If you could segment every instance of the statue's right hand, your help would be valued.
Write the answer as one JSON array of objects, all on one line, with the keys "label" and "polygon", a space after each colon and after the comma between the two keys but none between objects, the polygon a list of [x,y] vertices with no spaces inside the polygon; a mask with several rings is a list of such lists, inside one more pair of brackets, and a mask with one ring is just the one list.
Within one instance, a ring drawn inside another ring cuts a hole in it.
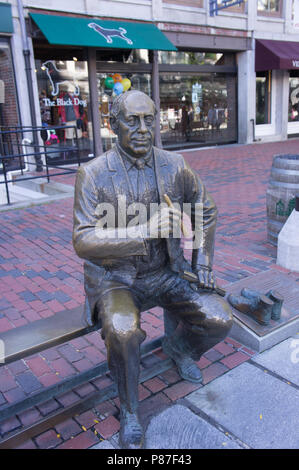
[{"label": "statue's right hand", "polygon": [[154,215],[148,220],[147,225],[147,238],[168,238],[171,236],[178,238],[180,238],[181,234],[181,219],[182,215],[180,210],[176,209],[173,207],[164,207],[161,209],[156,211]]}]

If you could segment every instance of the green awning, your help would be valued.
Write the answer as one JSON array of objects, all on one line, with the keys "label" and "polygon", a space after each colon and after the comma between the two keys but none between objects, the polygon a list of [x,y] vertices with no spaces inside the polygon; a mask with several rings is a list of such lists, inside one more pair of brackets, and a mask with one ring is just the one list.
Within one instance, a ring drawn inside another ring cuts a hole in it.
[{"label": "green awning", "polygon": [[143,23],[116,21],[109,21],[90,18],[84,18],[37,14],[29,14],[42,32],[50,44],[79,46],[103,48],[140,49],[161,50],[176,51],[175,47],[159,29],[154,24],[148,23]]},{"label": "green awning", "polygon": [[13,33],[13,25],[12,18],[11,5],[7,3],[4,3],[0,2],[0,32],[3,33]]}]

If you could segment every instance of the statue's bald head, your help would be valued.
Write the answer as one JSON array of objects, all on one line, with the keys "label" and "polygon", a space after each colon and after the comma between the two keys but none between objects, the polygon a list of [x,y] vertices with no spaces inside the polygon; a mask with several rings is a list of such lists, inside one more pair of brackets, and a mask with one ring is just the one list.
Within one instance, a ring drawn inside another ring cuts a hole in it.
[{"label": "statue's bald head", "polygon": [[151,98],[144,93],[137,90],[132,90],[116,97],[111,108],[110,115],[111,128],[118,137],[118,142],[122,149],[136,158],[146,154],[151,150],[154,139],[155,120],[156,110],[155,105]]},{"label": "statue's bald head", "polygon": [[114,100],[110,112],[110,120],[113,131],[117,134],[118,122],[120,115],[121,111],[126,107],[126,101],[130,101],[128,102],[135,101],[137,105],[139,101],[147,101],[153,109],[155,116],[156,114],[156,108],[154,103],[152,99],[145,93],[138,90],[131,90],[117,96]]}]

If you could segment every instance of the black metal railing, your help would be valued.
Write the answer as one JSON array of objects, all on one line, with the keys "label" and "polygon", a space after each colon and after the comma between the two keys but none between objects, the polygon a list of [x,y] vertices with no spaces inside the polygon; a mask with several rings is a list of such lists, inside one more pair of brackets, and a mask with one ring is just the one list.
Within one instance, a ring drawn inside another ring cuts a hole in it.
[{"label": "black metal railing", "polygon": [[[64,165],[80,165],[82,163],[81,150],[79,143],[77,128],[76,126],[54,126],[50,127],[14,126],[0,126],[0,172],[4,177],[0,184],[5,184],[7,204],[11,204],[10,191],[10,183],[16,183],[20,181],[33,180],[45,176],[49,183],[51,177],[69,174],[76,173],[77,168],[69,168]],[[67,140],[59,138],[66,131],[73,137]]]}]

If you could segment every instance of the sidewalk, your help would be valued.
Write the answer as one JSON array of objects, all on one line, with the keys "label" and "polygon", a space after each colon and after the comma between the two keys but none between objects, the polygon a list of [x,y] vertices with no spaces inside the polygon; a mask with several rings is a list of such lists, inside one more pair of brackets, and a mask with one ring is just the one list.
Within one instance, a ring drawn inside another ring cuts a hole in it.
[{"label": "sidewalk", "polygon": [[[259,354],[231,338],[227,338],[205,354],[199,364],[203,374],[203,385],[197,385],[181,380],[174,368],[140,385],[140,410],[143,423],[148,426],[146,446],[156,448],[221,448],[250,447],[255,448],[298,447],[299,441],[295,431],[298,418],[295,393],[298,401],[299,369],[295,353],[297,336]],[[25,209],[2,212],[0,232],[0,333],[8,330],[83,304],[84,299],[82,261],[75,255],[71,243],[72,217],[72,197],[60,201]],[[214,266],[219,285],[226,286],[261,272],[281,271],[299,284],[299,273],[289,273],[275,264],[275,249],[266,242],[266,192],[273,155],[280,153],[298,153],[299,143],[297,139],[285,142],[225,147],[186,152],[185,157],[191,166],[198,171],[206,186],[215,199],[219,210]],[[106,360],[105,347],[98,331],[1,368],[0,373],[0,409],[37,391]],[[114,398],[56,426],[22,444],[19,448],[117,448],[118,416],[118,399]],[[0,431],[3,438],[9,432],[34,423],[40,419],[111,383],[110,376],[106,375],[23,413],[1,424]],[[147,340],[160,336],[163,324],[160,307],[142,314],[142,327],[147,333]],[[142,359],[144,369],[166,358],[160,349]],[[68,184],[73,183],[74,177],[68,177]],[[64,182],[62,177],[57,177],[57,181]]]}]

